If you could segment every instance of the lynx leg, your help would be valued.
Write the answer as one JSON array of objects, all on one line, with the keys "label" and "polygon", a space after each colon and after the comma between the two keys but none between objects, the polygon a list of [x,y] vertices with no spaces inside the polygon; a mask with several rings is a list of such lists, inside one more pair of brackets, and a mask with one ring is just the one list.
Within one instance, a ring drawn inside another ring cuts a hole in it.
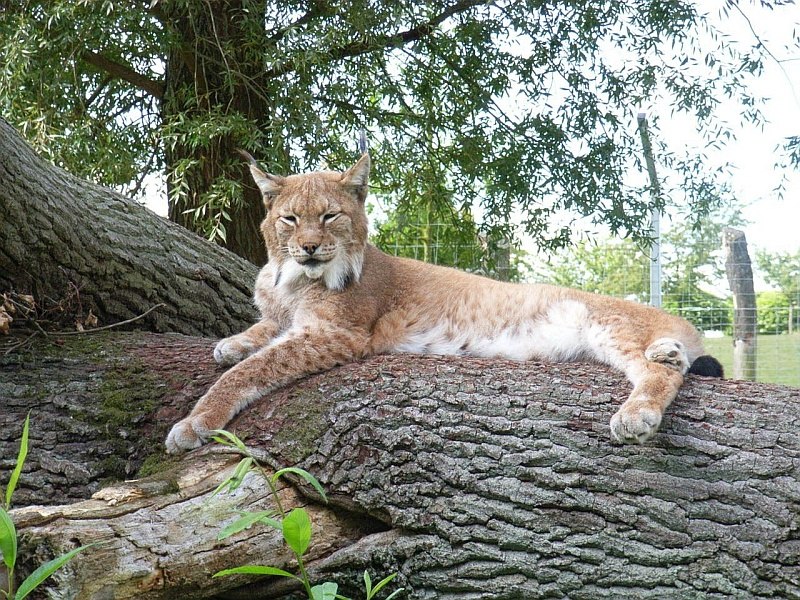
[{"label": "lynx leg", "polygon": [[327,370],[350,361],[363,355],[367,340],[366,335],[344,329],[319,327],[318,331],[299,330],[285,335],[280,341],[259,350],[226,372],[197,403],[189,415],[174,425],[166,440],[167,452],[172,454],[198,447],[211,436],[212,431],[223,428],[233,417],[255,400],[269,391],[308,375]]},{"label": "lynx leg", "polygon": [[610,423],[612,436],[620,443],[644,443],[655,434],[659,426],[665,410],[676,396],[683,381],[683,375],[674,369],[659,363],[647,363],[644,374],[639,381],[635,383],[634,389],[629,398],[612,418]]},{"label": "lynx leg", "polygon": [[634,360],[626,370],[628,377],[634,383],[634,388],[629,398],[612,418],[610,423],[612,436],[620,443],[643,443],[655,434],[660,424],[665,410],[677,395],[689,365],[683,344],[671,338],[661,338],[649,346],[645,352],[645,360]]},{"label": "lynx leg", "polygon": [[214,357],[217,363],[227,366],[233,365],[245,359],[267,344],[278,333],[278,327],[275,322],[268,320],[261,320],[243,332],[223,339],[218,342],[214,350]]}]

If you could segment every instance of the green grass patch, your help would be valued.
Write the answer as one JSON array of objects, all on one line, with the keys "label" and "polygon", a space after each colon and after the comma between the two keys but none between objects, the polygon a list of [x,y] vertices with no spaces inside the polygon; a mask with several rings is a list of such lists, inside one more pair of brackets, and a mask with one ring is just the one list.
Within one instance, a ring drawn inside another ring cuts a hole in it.
[{"label": "green grass patch", "polygon": [[[774,383],[800,387],[800,333],[793,334],[759,335],[757,339],[757,381],[765,383]],[[707,352],[718,359],[724,366],[726,377],[733,377],[733,343],[730,335],[720,338],[706,338],[704,341]]]}]

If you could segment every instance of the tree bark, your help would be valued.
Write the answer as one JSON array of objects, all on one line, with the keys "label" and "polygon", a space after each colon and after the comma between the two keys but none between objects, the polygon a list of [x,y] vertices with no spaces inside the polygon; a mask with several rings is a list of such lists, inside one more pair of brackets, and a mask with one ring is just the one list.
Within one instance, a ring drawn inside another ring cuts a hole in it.
[{"label": "tree bark", "polygon": [[[315,526],[310,562],[313,577],[338,580],[345,594],[361,597],[355,584],[365,568],[376,576],[399,572],[393,586],[405,586],[409,598],[647,598],[800,597],[800,441],[796,433],[800,395],[794,388],[689,377],[654,439],[645,446],[612,445],[607,422],[629,392],[623,376],[595,364],[557,364],[406,355],[373,357],[301,381],[262,398],[229,425],[272,468],[297,465],[316,475],[330,496],[325,506],[302,486],[303,498],[283,489],[285,506],[307,505]],[[22,415],[33,406],[31,453],[16,504],[58,502],[94,492],[107,474],[99,465],[111,454],[133,474],[144,459],[155,475],[99,491],[95,499],[65,506],[29,506],[12,512],[24,538],[22,553],[38,562],[78,543],[105,541],[79,555],[51,585],[56,592],[79,598],[283,598],[295,592],[284,579],[210,578],[217,570],[241,564],[263,564],[294,569],[286,550],[270,528],[253,528],[220,542],[215,536],[241,510],[261,510],[270,507],[263,482],[253,473],[233,496],[210,494],[237,459],[207,447],[156,468],[166,430],[221,371],[210,362],[211,341],[175,336],[121,333],[102,335],[87,349],[85,336],[39,341],[27,356],[14,351],[0,361],[1,457],[13,456]],[[126,400],[134,416],[122,417],[110,408],[109,387]],[[70,464],[85,474],[82,480],[64,472]]]},{"label": "tree bark", "polygon": [[252,264],[208,242],[110,190],[76,178],[40,159],[5,120],[0,119],[0,293],[10,290],[32,294],[41,306],[65,308],[86,316],[90,309],[103,325],[139,316],[157,304],[164,304],[138,323],[153,331],[225,337],[250,325],[256,315],[251,302],[251,291],[257,270]]}]

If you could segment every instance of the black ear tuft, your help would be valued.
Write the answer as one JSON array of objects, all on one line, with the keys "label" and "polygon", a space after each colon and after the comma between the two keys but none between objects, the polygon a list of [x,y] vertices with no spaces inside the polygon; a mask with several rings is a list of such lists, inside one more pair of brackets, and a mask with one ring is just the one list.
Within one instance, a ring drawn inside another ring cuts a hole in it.
[{"label": "black ear tuft", "polygon": [[251,154],[246,151],[242,149],[237,148],[236,151],[240,156],[246,160],[249,164],[258,168],[258,164]]},{"label": "black ear tuft", "polygon": [[724,378],[724,372],[722,364],[715,358],[709,355],[704,355],[697,358],[690,367],[688,373],[709,377]]}]

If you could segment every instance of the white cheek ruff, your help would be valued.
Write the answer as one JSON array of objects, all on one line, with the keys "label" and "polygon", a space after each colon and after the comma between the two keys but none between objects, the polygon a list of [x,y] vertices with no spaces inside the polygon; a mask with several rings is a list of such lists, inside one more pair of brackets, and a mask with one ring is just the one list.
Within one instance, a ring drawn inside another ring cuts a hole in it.
[{"label": "white cheek ruff", "polygon": [[356,282],[359,281],[363,265],[363,252],[353,255],[338,256],[325,265],[324,279],[327,288],[338,291],[344,289],[351,280]]},{"label": "white cheek ruff", "polygon": [[324,275],[326,269],[327,263],[317,263],[312,266],[301,265],[302,270],[305,275],[310,279],[314,280],[318,279]]},{"label": "white cheek ruff", "polygon": [[292,259],[289,259],[284,261],[276,271],[275,287],[288,288],[293,287],[296,282],[304,276],[304,272],[302,266]]}]

